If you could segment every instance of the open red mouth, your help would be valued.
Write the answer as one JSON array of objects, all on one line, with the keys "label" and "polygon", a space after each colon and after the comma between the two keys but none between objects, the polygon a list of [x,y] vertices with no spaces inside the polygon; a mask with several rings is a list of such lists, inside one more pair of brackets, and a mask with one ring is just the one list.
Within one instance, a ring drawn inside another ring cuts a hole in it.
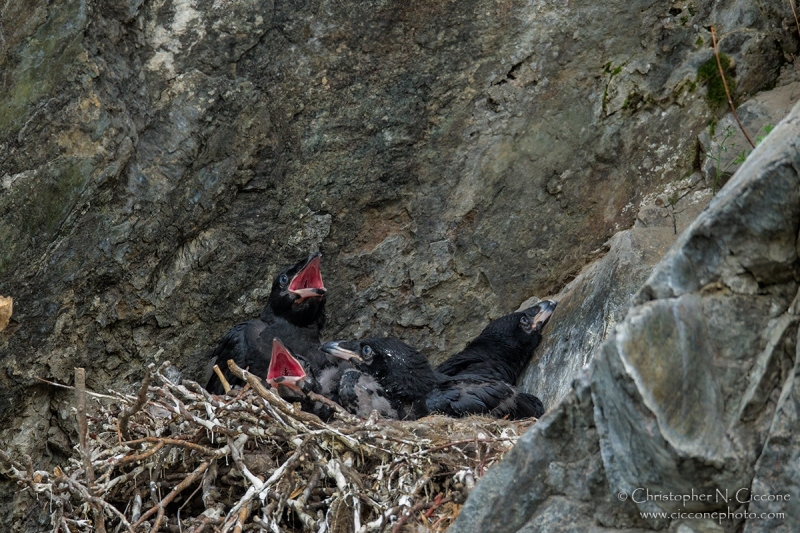
[{"label": "open red mouth", "polygon": [[304,268],[293,277],[288,287],[289,292],[299,296],[299,300],[311,297],[323,296],[326,292],[321,274],[321,254],[316,254],[306,265]]},{"label": "open red mouth", "polygon": [[297,383],[306,377],[306,373],[298,361],[292,355],[279,339],[275,338],[273,341],[271,359],[267,376],[267,382],[274,387],[278,385],[283,385],[299,389]]}]

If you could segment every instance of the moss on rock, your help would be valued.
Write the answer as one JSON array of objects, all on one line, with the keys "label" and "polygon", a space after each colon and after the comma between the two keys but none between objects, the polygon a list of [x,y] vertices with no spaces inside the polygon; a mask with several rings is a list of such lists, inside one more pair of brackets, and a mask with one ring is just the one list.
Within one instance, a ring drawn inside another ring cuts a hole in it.
[{"label": "moss on rock", "polygon": [[[697,81],[705,84],[707,91],[706,98],[711,108],[718,108],[724,105],[727,101],[727,97],[724,84],[719,72],[719,68],[716,58],[712,57],[698,68],[697,73]],[[719,60],[723,70],[729,91],[733,94],[736,86],[730,59],[726,54],[720,53]]]}]

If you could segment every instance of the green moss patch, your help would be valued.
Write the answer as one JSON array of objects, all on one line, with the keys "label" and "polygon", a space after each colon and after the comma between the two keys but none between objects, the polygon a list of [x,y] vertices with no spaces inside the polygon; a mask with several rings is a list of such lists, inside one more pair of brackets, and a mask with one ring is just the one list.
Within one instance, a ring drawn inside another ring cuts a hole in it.
[{"label": "green moss patch", "polygon": [[[698,68],[697,75],[697,82],[705,84],[707,91],[706,98],[711,108],[718,108],[724,105],[727,101],[727,97],[721,75],[720,76],[716,58],[712,57]],[[734,94],[736,85],[731,66],[731,60],[727,55],[720,53],[719,58],[731,96]]]},{"label": "green moss patch", "polygon": [[0,203],[0,211],[7,211],[0,221],[0,268],[0,275],[18,263],[20,253],[30,246],[43,240],[47,243],[55,237],[68,215],[74,208],[91,177],[93,168],[89,160],[68,161],[62,160],[51,168],[41,171],[41,176],[30,183],[7,194]]},{"label": "green moss patch", "polygon": [[82,33],[87,20],[85,0],[71,0],[57,4],[52,11],[46,23],[40,26],[37,30],[15,54],[18,62],[7,71],[9,83],[4,94],[0,96],[0,138],[16,133],[21,127],[30,105],[61,88],[66,72],[78,56],[82,48]]}]

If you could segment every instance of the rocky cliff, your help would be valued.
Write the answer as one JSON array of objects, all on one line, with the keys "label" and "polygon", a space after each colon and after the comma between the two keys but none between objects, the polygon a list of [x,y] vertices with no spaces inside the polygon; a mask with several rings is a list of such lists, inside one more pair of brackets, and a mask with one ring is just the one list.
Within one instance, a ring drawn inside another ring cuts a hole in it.
[{"label": "rocky cliff", "polygon": [[638,291],[631,307],[562,401],[529,431],[501,464],[482,479],[452,530],[458,531],[549,531],[632,529],[636,531],[794,531],[800,523],[800,487],[797,482],[798,376],[798,231],[800,227],[800,105],[755,149],[731,180],[681,236]]},{"label": "rocky cliff", "polygon": [[[706,163],[698,137],[724,112],[711,79],[702,75],[713,57],[709,28],[714,25],[739,99],[784,82],[798,43],[790,7],[783,2],[651,2],[559,3],[536,1],[325,2],[218,0],[34,1],[8,0],[0,10],[0,295],[14,297],[14,316],[0,337],[0,441],[12,450],[56,462],[71,453],[73,435],[69,397],[35,378],[70,383],[73,366],[86,366],[90,388],[130,387],[154,358],[170,358],[187,376],[196,377],[205,352],[231,324],[259,313],[276,268],[320,248],[332,311],[326,337],[394,333],[426,350],[435,361],[460,347],[489,320],[513,310],[530,295],[554,293],[607,251],[604,245],[616,232],[634,227],[642,203],[676,187]],[[666,230],[612,239],[610,247],[648,247]],[[582,366],[613,324],[607,322],[591,342],[576,341]],[[567,389],[545,391],[548,406]],[[535,376],[538,366],[529,371],[526,384],[534,389]]]}]

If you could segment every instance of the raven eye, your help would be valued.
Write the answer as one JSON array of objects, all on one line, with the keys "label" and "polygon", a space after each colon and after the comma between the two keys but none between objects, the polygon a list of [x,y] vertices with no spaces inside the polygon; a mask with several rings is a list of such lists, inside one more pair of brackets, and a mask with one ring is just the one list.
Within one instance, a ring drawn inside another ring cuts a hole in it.
[{"label": "raven eye", "polygon": [[282,274],[279,279],[279,283],[282,285],[286,285],[288,282],[288,277],[286,274]]},{"label": "raven eye", "polygon": [[364,345],[362,348],[362,354],[366,357],[371,357],[373,352],[372,348],[368,345]]},{"label": "raven eye", "polygon": [[530,320],[527,315],[522,315],[520,319],[520,323],[524,326],[528,326],[530,324]]}]

